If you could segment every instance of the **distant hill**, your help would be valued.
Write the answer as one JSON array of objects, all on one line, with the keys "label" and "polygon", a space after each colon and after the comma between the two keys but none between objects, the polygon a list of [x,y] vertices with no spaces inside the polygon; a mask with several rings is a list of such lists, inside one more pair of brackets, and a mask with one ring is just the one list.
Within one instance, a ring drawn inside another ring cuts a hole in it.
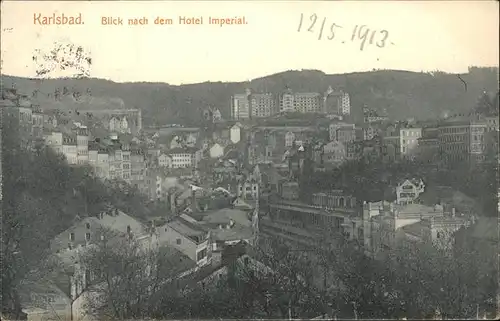
[{"label": "distant hill", "polygon": [[[328,75],[320,71],[311,70],[295,71],[288,71],[244,82],[234,83],[212,82],[176,86],[163,83],[116,83],[108,80],[88,78],[78,79],[51,79],[40,81],[32,79],[9,76],[2,76],[3,85],[9,88],[13,82],[21,92],[30,95],[36,89],[40,90],[37,99],[42,107],[66,105],[54,101],[54,92],[58,89],[60,95],[63,91],[68,95],[75,93],[85,96],[103,97],[98,104],[88,101],[76,105],[85,105],[89,108],[103,108],[107,99],[112,106],[121,105],[110,103],[120,99],[124,101],[124,108],[139,108],[143,111],[144,125],[173,123],[196,124],[202,120],[202,110],[208,106],[219,108],[225,119],[229,118],[230,96],[235,93],[243,93],[246,87],[258,92],[280,92],[288,86],[295,91],[314,91],[322,93],[330,86],[336,89],[342,89],[350,94],[353,118],[357,121],[362,120],[361,109],[364,104],[379,112],[385,112],[393,119],[403,119],[411,117],[418,119],[436,118],[446,112],[451,114],[470,111],[483,91],[498,92],[498,68],[470,67],[468,73],[459,75],[440,72],[431,73],[385,70],[336,75]],[[72,103],[68,106],[76,106]]]}]

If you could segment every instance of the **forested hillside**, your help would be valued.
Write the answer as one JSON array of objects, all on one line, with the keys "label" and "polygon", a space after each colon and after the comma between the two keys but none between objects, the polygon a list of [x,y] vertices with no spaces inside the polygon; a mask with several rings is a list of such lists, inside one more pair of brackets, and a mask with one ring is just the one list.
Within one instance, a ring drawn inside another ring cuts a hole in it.
[{"label": "forested hillside", "polygon": [[20,283],[28,274],[41,273],[44,269],[41,265],[47,255],[50,240],[71,226],[77,217],[93,216],[110,207],[116,207],[138,218],[143,218],[148,214],[143,197],[137,193],[125,193],[111,185],[106,185],[92,176],[89,168],[68,166],[64,157],[56,154],[50,149],[41,147],[36,151],[28,151],[19,147],[14,130],[9,128],[9,124],[3,124],[2,133],[2,146],[3,190],[1,230],[2,270],[2,288],[1,292],[2,312],[8,315],[14,314],[14,319],[18,319],[20,308],[16,290]]},{"label": "forested hillside", "polygon": [[[451,114],[470,111],[483,91],[498,92],[498,68],[482,68],[470,67],[468,73],[459,75],[440,72],[431,73],[385,70],[337,75],[328,75],[320,71],[305,70],[284,72],[256,79],[249,82],[231,83],[213,82],[176,86],[163,83],[117,83],[101,79],[51,79],[43,81],[9,76],[3,76],[3,85],[9,87],[14,83],[20,91],[30,95],[37,89],[36,99],[42,107],[54,105],[60,107],[65,105],[54,102],[54,93],[64,91],[97,97],[122,98],[125,108],[139,108],[143,111],[144,125],[149,125],[181,122],[187,124],[194,124],[200,121],[203,109],[210,105],[219,108],[225,118],[229,117],[230,96],[235,93],[243,93],[246,87],[258,92],[280,92],[288,86],[295,91],[311,91],[324,92],[329,86],[347,91],[351,97],[352,112],[355,120],[361,120],[361,109],[364,104],[380,112],[384,112],[394,119],[403,119],[411,117],[418,119],[427,119],[439,116],[446,112]],[[100,102],[95,104],[90,102],[85,108],[103,108],[106,103]]]}]

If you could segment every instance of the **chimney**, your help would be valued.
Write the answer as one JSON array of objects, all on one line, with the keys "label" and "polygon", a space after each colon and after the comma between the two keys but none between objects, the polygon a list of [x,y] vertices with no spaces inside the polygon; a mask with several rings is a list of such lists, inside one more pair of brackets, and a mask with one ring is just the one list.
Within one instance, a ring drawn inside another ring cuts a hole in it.
[{"label": "chimney", "polygon": [[451,211],[452,217],[455,217],[456,213],[456,209],[453,207]]}]

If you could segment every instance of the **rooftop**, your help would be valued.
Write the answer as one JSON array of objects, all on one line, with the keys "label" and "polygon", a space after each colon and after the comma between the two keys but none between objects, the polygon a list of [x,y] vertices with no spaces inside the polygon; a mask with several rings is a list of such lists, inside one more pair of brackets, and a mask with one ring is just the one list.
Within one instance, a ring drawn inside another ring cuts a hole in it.
[{"label": "rooftop", "polygon": [[413,224],[405,225],[407,226],[402,227],[402,230],[407,234],[411,234],[409,235],[415,236],[421,239],[424,237],[424,229],[428,228],[427,227],[427,224],[424,222],[420,221]]},{"label": "rooftop", "polygon": [[186,236],[202,236],[206,234],[207,232],[201,225],[195,224],[188,221],[180,217],[176,217],[176,218],[166,224],[176,231]]},{"label": "rooftop", "polygon": [[205,212],[197,213],[193,215],[194,218],[199,219],[202,223],[209,224],[227,224],[232,219],[234,222],[243,226],[251,226],[251,222],[248,216],[247,212],[238,209],[224,208],[222,209]]},{"label": "rooftop", "polygon": [[245,226],[238,224],[236,224],[229,229],[225,228],[216,228],[211,230],[211,235],[215,240],[226,241],[237,240],[248,239],[252,238],[253,234],[253,230],[251,227]]}]

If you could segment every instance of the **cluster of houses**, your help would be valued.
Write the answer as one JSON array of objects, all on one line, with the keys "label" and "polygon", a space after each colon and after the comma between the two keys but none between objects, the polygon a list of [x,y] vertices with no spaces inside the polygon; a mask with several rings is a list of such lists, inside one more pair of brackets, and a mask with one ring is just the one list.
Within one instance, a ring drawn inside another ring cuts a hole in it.
[{"label": "cluster of houses", "polygon": [[[138,240],[144,249],[169,248],[173,256],[185,263],[178,277],[196,274],[209,266],[211,276],[224,268],[224,251],[240,244],[255,244],[258,236],[271,235],[292,243],[315,247],[328,226],[332,234],[356,243],[370,257],[379,257],[402,241],[421,242],[443,247],[450,246],[459,231],[473,238],[491,239],[490,232],[479,232],[488,226],[487,219],[478,219],[470,208],[456,206],[457,191],[452,197],[441,190],[439,199],[423,200],[437,191],[429,191],[421,179],[409,178],[399,183],[393,191],[395,200],[381,200],[377,202],[363,202],[340,190],[313,193],[308,201],[302,200],[298,177],[303,176],[307,163],[312,163],[314,171],[338,167],[347,161],[365,158],[389,162],[414,159],[429,163],[468,160],[472,163],[484,162],[488,155],[498,151],[498,120],[490,117],[475,115],[459,115],[432,124],[409,121],[389,123],[387,118],[365,108],[364,123],[359,125],[333,119],[325,129],[312,126],[251,126],[237,121],[223,122],[218,111],[211,110],[212,125],[205,128],[172,127],[150,130],[143,130],[138,110],[102,110],[94,116],[94,112],[44,111],[31,105],[28,99],[19,100],[19,95],[13,92],[2,99],[2,122],[8,121],[18,133],[38,138],[44,145],[65,156],[69,166],[91,165],[96,176],[104,180],[119,180],[135,187],[153,201],[167,201],[170,205],[169,217],[150,218],[149,222],[140,222],[116,208],[84,219],[77,218],[73,226],[56,237],[51,244],[51,251],[65,263],[64,271],[51,280],[42,280],[49,290],[41,290],[40,282],[26,283],[26,293],[33,292],[22,299],[30,315],[81,315],[82,305],[77,299],[91,281],[78,259],[78,253],[104,238],[102,228],[114,230],[120,235]],[[238,119],[245,119],[254,96],[234,98]],[[254,102],[256,110],[271,103],[265,96],[265,103]],[[305,99],[298,106],[316,106],[316,102]],[[84,275],[77,283],[75,273]]]},{"label": "cluster of houses", "polygon": [[[211,278],[213,274],[222,273],[228,260],[225,253],[229,252],[236,246],[247,244],[254,244],[258,228],[257,213],[252,206],[243,206],[245,202],[223,189],[209,192],[210,196],[214,196],[230,199],[227,206],[212,208],[203,203],[204,192],[198,186],[192,186],[189,206],[176,215],[168,219],[160,218],[142,222],[115,208],[111,208],[94,216],[81,218],[77,216],[73,225],[52,240],[50,246],[51,253],[60,263],[57,270],[47,277],[23,282],[21,293],[23,308],[31,320],[54,318],[77,320],[86,319],[85,301],[87,297],[83,294],[92,286],[96,279],[85,266],[84,253],[89,249],[106,240],[110,246],[121,246],[119,240],[135,240],[143,251],[157,251],[168,248],[171,262],[179,262],[177,279],[193,278],[197,280],[199,274],[205,275],[202,279]],[[243,250],[234,260],[239,258],[244,254]],[[207,276],[205,271],[211,271]]]}]

